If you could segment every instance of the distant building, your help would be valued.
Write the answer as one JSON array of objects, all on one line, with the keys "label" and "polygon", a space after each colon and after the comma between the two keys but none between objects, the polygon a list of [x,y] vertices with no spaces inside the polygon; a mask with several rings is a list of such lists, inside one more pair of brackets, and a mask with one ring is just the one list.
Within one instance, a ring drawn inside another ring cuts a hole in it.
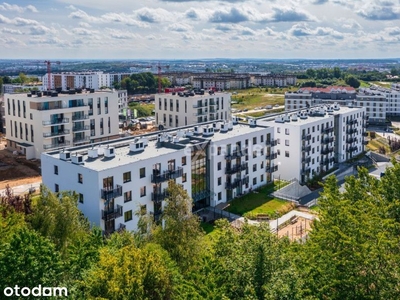
[{"label": "distant building", "polygon": [[86,90],[71,90],[63,93],[51,92],[34,92],[27,94],[4,94],[5,110],[5,120],[7,144],[8,149],[16,150],[24,154],[27,159],[40,158],[41,153],[49,150],[111,139],[119,137],[118,118],[118,92],[97,92]]},{"label": "distant building", "polygon": [[155,112],[156,124],[160,125],[164,128],[171,128],[206,122],[211,121],[222,120],[231,121],[231,93],[209,91],[202,94],[198,94],[186,92],[155,94]]},{"label": "distant building", "polygon": [[360,88],[356,98],[356,105],[363,107],[365,107],[367,115],[369,119],[369,123],[381,124],[385,124],[386,120],[387,112],[387,107],[388,101],[386,91],[378,89]]},{"label": "distant building", "polygon": [[255,74],[253,75],[252,76],[252,82],[254,86],[258,86],[277,87],[285,87],[291,85],[295,85],[297,81],[297,79],[295,75],[283,74]]}]

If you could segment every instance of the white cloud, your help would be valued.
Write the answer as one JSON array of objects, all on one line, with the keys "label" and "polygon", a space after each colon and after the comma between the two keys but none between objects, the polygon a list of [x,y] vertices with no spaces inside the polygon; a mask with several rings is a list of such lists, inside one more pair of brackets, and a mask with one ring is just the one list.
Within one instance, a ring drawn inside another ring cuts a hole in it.
[{"label": "white cloud", "polygon": [[20,13],[24,13],[25,11],[37,13],[38,11],[35,6],[31,5],[26,6],[24,7],[13,4],[9,4],[5,2],[4,1],[1,5],[0,3],[0,11],[7,11]]},{"label": "white cloud", "polygon": [[1,29],[1,32],[6,33],[8,33],[14,35],[23,35],[24,33],[19,30],[8,28],[5,27]]}]

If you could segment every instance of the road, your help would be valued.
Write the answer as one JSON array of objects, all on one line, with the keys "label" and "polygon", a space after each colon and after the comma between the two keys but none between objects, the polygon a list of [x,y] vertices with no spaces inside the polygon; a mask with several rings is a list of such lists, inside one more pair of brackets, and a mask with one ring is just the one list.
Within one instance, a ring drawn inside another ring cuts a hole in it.
[{"label": "road", "polygon": [[[14,187],[12,187],[12,188],[14,195],[18,195],[23,194],[29,192],[30,187],[31,188],[35,188],[36,191],[38,191],[42,182],[37,182],[30,184],[26,184]],[[6,189],[2,189],[1,191],[0,189],[0,196],[6,195],[5,194]]]}]

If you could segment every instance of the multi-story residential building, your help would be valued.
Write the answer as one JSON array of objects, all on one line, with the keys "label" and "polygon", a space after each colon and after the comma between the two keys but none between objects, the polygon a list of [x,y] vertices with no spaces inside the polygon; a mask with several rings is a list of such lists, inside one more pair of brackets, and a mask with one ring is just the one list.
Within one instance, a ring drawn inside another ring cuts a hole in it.
[{"label": "multi-story residential building", "polygon": [[[55,73],[50,75],[51,85],[50,83],[51,89],[58,89],[64,90],[80,88],[93,89],[97,90],[101,88],[112,88],[115,81],[116,82],[120,83],[124,78],[129,76],[131,74],[125,73],[120,73],[116,74],[112,73],[94,72],[64,72],[62,73]],[[47,74],[42,77],[43,90],[48,90],[48,83],[49,78]]]},{"label": "multi-story residential building", "polygon": [[190,93],[186,92],[172,93],[163,93],[155,95],[155,116],[157,125],[161,125],[165,128],[171,128],[189,125],[199,123],[218,120],[231,120],[231,97],[230,93],[220,92],[213,93],[212,91],[201,94]]},{"label": "multi-story residential building", "polygon": [[192,84],[195,89],[215,89],[219,90],[236,89],[241,89],[251,87],[251,77],[249,74],[221,73],[206,73],[202,74],[197,73],[193,75]]},{"label": "multi-story residential building", "polygon": [[263,119],[259,120],[259,124],[263,124],[274,128],[274,137],[277,142],[277,146],[275,147],[276,163],[279,167],[277,174],[280,178],[287,180],[297,178],[300,182],[305,183],[316,175],[322,174],[332,168],[336,162],[344,162],[363,152],[365,143],[363,137],[365,131],[366,117],[365,108],[342,107],[337,104],[329,105],[329,104],[308,109],[279,115],[274,119]]},{"label": "multi-story residential building", "polygon": [[42,165],[43,183],[53,191],[72,190],[79,194],[79,207],[91,222],[99,226],[107,233],[121,228],[136,230],[138,220],[137,211],[151,213],[156,220],[160,217],[167,195],[168,180],[173,180],[184,188],[194,200],[194,210],[204,207],[217,205],[265,184],[271,180],[271,174],[277,171],[277,167],[273,162],[271,155],[274,151],[273,128],[256,125],[254,120],[248,124],[234,124],[230,122],[220,122],[184,127],[174,130],[167,130],[157,134],[150,134],[111,141],[100,145],[75,147],[59,151],[43,153],[41,159]]},{"label": "multi-story residential building", "polygon": [[3,91],[0,91],[0,94],[10,93],[21,92],[25,90],[29,90],[33,89],[38,90],[44,90],[42,85],[26,84],[28,85],[8,84],[3,84]]},{"label": "multi-story residential building", "polygon": [[301,88],[295,92],[285,92],[285,110],[292,110],[306,108],[320,104],[331,103],[335,102],[341,105],[345,105],[352,104],[356,98],[356,90],[351,87],[334,86],[330,86],[325,88],[315,88],[307,87]]},{"label": "multi-story residential building", "polygon": [[[379,89],[360,88],[356,97],[356,101],[355,102],[357,106],[365,107],[367,116],[370,123],[381,124],[385,124],[386,120],[387,108],[388,101],[386,92]],[[393,105],[392,108],[396,108]],[[390,109],[390,103],[389,106]]]},{"label": "multi-story residential building", "polygon": [[252,82],[255,86],[259,86],[280,87],[285,87],[289,85],[295,85],[297,81],[297,79],[295,75],[283,74],[255,74],[253,75],[252,76]]},{"label": "multi-story residential building", "polygon": [[192,73],[182,72],[170,72],[166,73],[163,73],[162,76],[168,78],[172,85],[177,86],[183,86],[188,85],[192,83],[193,74]]},{"label": "multi-story residential building", "polygon": [[119,111],[123,111],[122,110],[127,108],[128,106],[128,95],[127,90],[118,90],[118,107]]},{"label": "multi-story residential building", "polygon": [[42,152],[54,149],[119,137],[118,120],[118,93],[113,91],[101,92],[94,92],[94,90],[70,90],[66,92],[58,93],[54,91],[37,92],[33,91],[28,94],[4,94],[5,110],[5,120],[7,144],[8,149],[16,150],[26,155],[26,159],[39,158]]}]

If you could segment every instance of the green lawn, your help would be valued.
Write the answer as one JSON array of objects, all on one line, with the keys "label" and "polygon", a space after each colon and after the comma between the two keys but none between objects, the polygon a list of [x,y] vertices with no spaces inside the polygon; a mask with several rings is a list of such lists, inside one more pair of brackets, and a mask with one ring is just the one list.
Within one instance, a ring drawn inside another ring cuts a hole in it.
[{"label": "green lawn", "polygon": [[209,223],[200,222],[202,223],[200,224],[201,228],[206,232],[204,233],[209,234],[213,232],[215,228],[215,226]]},{"label": "green lawn", "polygon": [[288,91],[294,91],[298,89],[294,87],[289,88],[254,88],[242,90],[237,91],[237,94],[232,94],[231,100],[236,103],[231,106],[237,109],[241,109],[245,108],[252,109],[256,107],[264,107],[267,105],[273,105],[277,104],[282,105],[284,104],[284,93]]},{"label": "green lawn", "polygon": [[[272,191],[277,189],[279,185],[277,181],[275,184],[270,184],[239,198],[232,200],[229,205],[225,210],[238,215],[246,215],[246,217],[253,218],[258,214],[266,214],[273,218],[277,213],[281,215],[286,212],[292,208],[292,203],[287,201],[274,198],[268,196]],[[281,181],[280,186],[282,187],[288,183]]]}]

